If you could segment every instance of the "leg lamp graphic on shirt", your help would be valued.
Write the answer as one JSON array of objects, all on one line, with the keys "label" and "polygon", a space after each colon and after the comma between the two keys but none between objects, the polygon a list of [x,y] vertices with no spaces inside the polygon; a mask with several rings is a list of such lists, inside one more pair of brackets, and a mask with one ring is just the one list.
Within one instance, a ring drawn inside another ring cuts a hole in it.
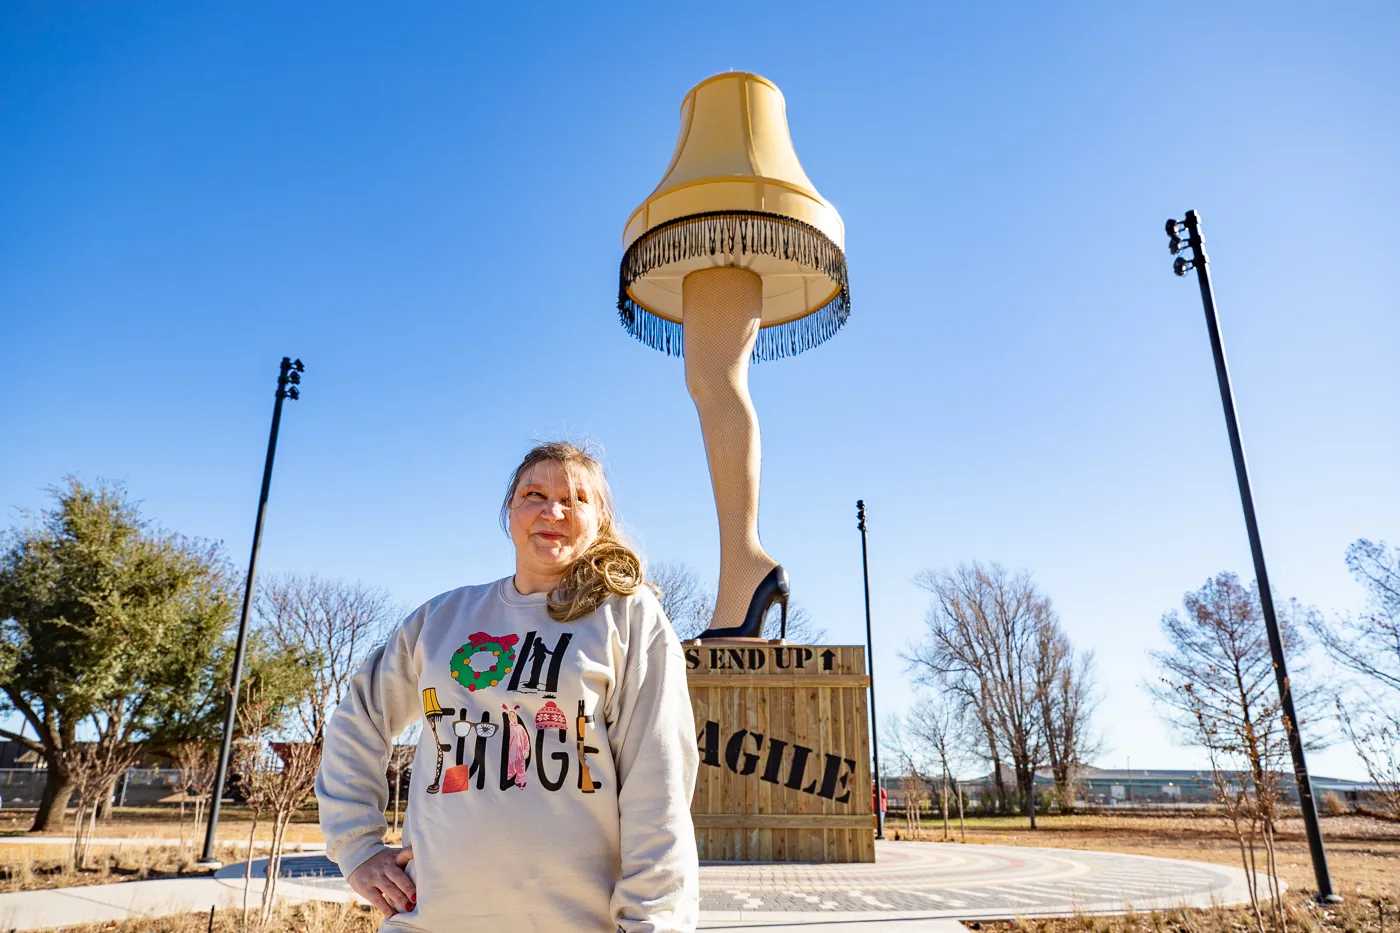
[{"label": "leg lamp graphic on shirt", "polygon": [[451,675],[455,681],[470,692],[496,686],[514,668],[516,657],[515,644],[520,640],[518,635],[493,636],[483,632],[471,634],[467,644],[461,646],[453,655],[450,663]]},{"label": "leg lamp graphic on shirt", "polygon": [[433,782],[425,791],[430,794],[435,794],[439,792],[443,769],[444,759],[444,753],[452,750],[452,745],[441,743],[436,731],[438,723],[444,715],[444,711],[439,702],[437,696],[436,688],[425,688],[422,699],[425,717],[429,724],[436,750],[436,768]]},{"label": "leg lamp graphic on shirt", "polygon": [[502,703],[503,718],[507,733],[507,777],[513,780],[515,788],[525,788],[526,782],[531,754],[531,744],[527,730],[518,713],[520,707],[517,703],[512,709]]}]

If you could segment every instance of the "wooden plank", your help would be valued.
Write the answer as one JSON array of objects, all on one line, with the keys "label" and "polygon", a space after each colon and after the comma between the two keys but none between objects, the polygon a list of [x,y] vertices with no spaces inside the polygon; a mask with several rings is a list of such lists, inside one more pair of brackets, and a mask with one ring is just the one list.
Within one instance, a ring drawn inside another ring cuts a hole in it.
[{"label": "wooden plank", "polygon": [[[818,686],[814,684],[806,688],[804,704],[804,745],[815,749],[813,762],[809,763],[808,768],[819,772],[822,761],[821,750],[830,747],[824,739],[825,725],[821,718],[821,696],[832,692],[832,688],[825,685]],[[830,861],[826,848],[826,841],[829,835],[828,828],[824,821],[821,829],[812,831],[813,850],[821,861]],[[803,793],[805,811],[828,818],[824,798]],[[804,775],[804,784],[812,779]]]},{"label": "wooden plank", "polygon": [[[740,689],[718,690],[724,698],[722,726],[731,728],[740,721],[742,706]],[[736,776],[726,767],[722,766],[719,772],[721,776],[721,789],[724,812],[731,812],[735,807],[736,789],[742,801],[742,785],[736,780]],[[729,861],[742,860],[742,855],[737,846],[738,838],[736,833],[727,828],[722,831],[724,860]],[[721,728],[722,741],[725,737],[726,728]]]},{"label": "wooden plank", "polygon": [[[792,744],[811,748],[813,743],[809,735],[809,722],[807,712],[811,697],[816,691],[799,684],[788,693],[792,706],[792,726],[789,734]],[[809,827],[813,824],[808,823],[801,826],[800,857],[805,861],[821,861],[821,854],[813,848],[813,838],[821,839],[821,829]],[[819,811],[819,799],[784,788],[785,792],[795,800],[797,814],[812,815],[815,808]]]},{"label": "wooden plank", "polygon": [[[792,730],[792,707],[791,690],[778,688],[770,691],[772,699],[770,706],[770,737],[787,736]],[[784,826],[778,831],[783,835],[783,861],[801,860],[799,844],[800,832]],[[774,786],[770,792],[777,803],[772,812],[779,815],[791,815],[796,811],[796,802],[791,795],[778,786]]]},{"label": "wooden plank", "polygon": [[[756,690],[756,702],[754,707],[755,727],[765,736],[769,734],[769,712],[770,704],[777,692],[764,687]],[[773,830],[768,827],[755,828],[756,848],[752,857],[759,862],[774,862],[773,849]],[[762,781],[753,782],[756,789],[755,814],[772,813],[772,785]]]},{"label": "wooden plank", "polygon": [[700,814],[692,816],[697,828],[716,829],[732,828],[741,829],[765,828],[770,829],[845,829],[866,827],[870,825],[869,815],[846,814]]},{"label": "wooden plank", "polygon": [[[768,692],[750,684],[744,691],[744,707],[743,712],[745,727],[752,734],[756,732],[762,735],[757,710],[759,694]],[[744,813],[755,814],[761,812],[758,805],[759,787],[761,783],[750,779],[742,781],[744,792]],[[758,829],[752,829],[746,835],[743,848],[743,860],[757,860],[758,852]]]},{"label": "wooden plank", "polygon": [[[721,788],[722,774],[719,769],[707,766],[702,767],[706,774],[707,813],[722,812],[724,808]],[[707,719],[718,721],[723,718],[723,691],[702,687],[701,691],[707,698]],[[722,846],[723,838],[722,833],[712,832],[707,834],[706,849],[708,860],[721,860],[724,855]]]}]

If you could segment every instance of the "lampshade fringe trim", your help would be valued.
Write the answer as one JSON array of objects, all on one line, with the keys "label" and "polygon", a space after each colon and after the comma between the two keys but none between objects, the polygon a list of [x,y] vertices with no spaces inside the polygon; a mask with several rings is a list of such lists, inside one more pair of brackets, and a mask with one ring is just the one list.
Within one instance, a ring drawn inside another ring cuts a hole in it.
[{"label": "lampshade fringe trim", "polygon": [[684,357],[683,326],[654,314],[632,300],[628,292],[631,285],[652,270],[677,261],[718,254],[767,255],[798,263],[821,272],[840,285],[837,293],[826,305],[794,321],[761,328],[751,358],[754,363],[797,355],[828,340],[846,323],[851,309],[845,257],[841,249],[817,228],[796,219],[770,213],[726,211],[691,215],[668,222],[648,232],[629,247],[621,262],[618,306],[621,325],[637,340],[670,356]]}]

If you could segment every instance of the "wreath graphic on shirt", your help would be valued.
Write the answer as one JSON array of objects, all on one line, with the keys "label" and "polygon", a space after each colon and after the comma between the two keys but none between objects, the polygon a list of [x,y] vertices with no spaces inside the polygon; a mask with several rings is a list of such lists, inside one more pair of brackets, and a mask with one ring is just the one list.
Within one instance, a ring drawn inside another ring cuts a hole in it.
[{"label": "wreath graphic on shirt", "polygon": [[[494,636],[483,632],[471,634],[467,644],[462,645],[452,656],[450,666],[453,679],[470,692],[495,686],[513,669],[517,655],[513,647],[519,640],[517,635]],[[479,658],[484,651],[489,657]],[[473,658],[478,659],[474,665]]]}]

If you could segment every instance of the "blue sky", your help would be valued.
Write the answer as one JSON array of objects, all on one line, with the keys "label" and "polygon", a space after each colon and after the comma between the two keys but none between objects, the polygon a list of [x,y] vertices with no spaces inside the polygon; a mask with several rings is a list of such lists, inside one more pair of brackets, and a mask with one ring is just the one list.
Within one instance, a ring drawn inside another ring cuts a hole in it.
[{"label": "blue sky", "polygon": [[[304,395],[285,415],[261,566],[366,580],[407,604],[511,570],[510,545],[495,524],[503,480],[531,441],[562,436],[602,442],[623,516],[647,556],[718,572],[717,537],[700,433],[678,362],[640,345],[618,327],[614,307],[622,223],[666,167],[685,90],[717,70],[756,70],[784,89],[795,144],[809,176],[845,217],[853,304],[850,324],[827,345],[751,373],[764,439],[762,538],[791,574],[795,593],[836,644],[864,641],[856,498],[867,500],[880,712],[899,712],[912,696],[897,653],[920,634],[927,599],[911,582],[918,570],[980,558],[1031,570],[1078,646],[1098,654],[1108,766],[1194,766],[1199,756],[1173,744],[1142,689],[1161,613],[1223,568],[1249,576],[1249,557],[1196,286],[1171,275],[1162,222],[1193,207],[1202,214],[1271,575],[1279,592],[1332,612],[1356,609],[1363,597],[1342,563],[1356,537],[1400,539],[1396,357],[1400,350],[1397,8],[1380,2],[1323,10],[1273,3],[1193,10],[1165,4],[756,5],[739,15],[686,5],[105,4],[13,3],[0,8],[0,342],[7,365],[0,498],[9,525],[65,474],[124,481],[152,518],[188,534],[223,540],[237,563],[246,561],[277,362],[285,353],[306,360]],[[1354,757],[1341,748],[1314,756],[1315,772],[1360,776]]]}]

